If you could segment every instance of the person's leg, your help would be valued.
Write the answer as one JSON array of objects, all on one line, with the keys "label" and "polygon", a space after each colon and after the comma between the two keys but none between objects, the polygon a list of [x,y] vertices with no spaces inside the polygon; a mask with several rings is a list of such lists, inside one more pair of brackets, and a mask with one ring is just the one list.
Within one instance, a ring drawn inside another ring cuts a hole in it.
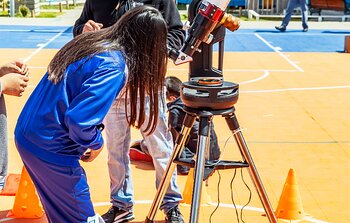
[{"label": "person's leg", "polygon": [[7,123],[7,119],[5,103],[4,96],[0,96],[0,189],[1,191],[4,186],[5,182],[6,175],[7,177],[8,167],[8,136]]},{"label": "person's leg", "polygon": [[46,214],[47,218],[50,223],[63,222],[67,222],[86,223],[88,218],[95,216],[93,205],[91,201],[89,189],[85,172],[81,166],[73,167],[60,166],[43,161],[36,157],[31,153],[18,146],[18,150],[25,166],[35,186]]},{"label": "person's leg", "polygon": [[300,0],[300,4],[302,16],[302,23],[303,31],[308,31],[308,27],[307,23],[308,17],[308,10],[306,2],[306,0]]},{"label": "person's leg", "polygon": [[[161,180],[171,155],[173,151],[173,141],[172,136],[169,130],[167,125],[167,121],[166,104],[164,100],[165,96],[160,100],[164,102],[159,104],[159,113],[157,125],[155,130],[152,134],[148,135],[143,131],[141,131],[144,139],[144,142],[147,146],[149,152],[153,159],[153,163],[155,168],[156,176],[156,185],[157,189]],[[182,197],[176,182],[176,175],[177,177],[176,170],[173,175],[167,191],[162,202],[161,209],[166,212],[173,208],[177,206]],[[145,105],[145,110],[147,117],[145,124],[145,126],[148,122],[149,114],[149,105],[150,107],[149,100]],[[141,129],[144,130],[143,126]]]},{"label": "person's leg", "polygon": [[110,180],[110,197],[113,207],[106,213],[102,216],[105,220],[111,218],[117,218],[120,213],[120,217],[126,220],[130,220],[134,218],[132,212],[134,200],[133,197],[133,187],[131,174],[129,153],[130,139],[130,127],[129,127],[125,116],[124,99],[120,99],[122,100],[113,104],[105,118],[104,121],[106,137],[106,145],[108,153],[108,164]]},{"label": "person's leg", "polygon": [[148,155],[150,155],[149,152],[147,145],[144,139],[142,141],[141,139],[140,146],[140,147],[142,151],[143,152]]},{"label": "person's leg", "polygon": [[290,20],[294,9],[297,6],[296,1],[298,0],[289,0],[287,6],[286,10],[286,14],[282,22],[282,25],[280,26],[287,27],[288,25]]}]

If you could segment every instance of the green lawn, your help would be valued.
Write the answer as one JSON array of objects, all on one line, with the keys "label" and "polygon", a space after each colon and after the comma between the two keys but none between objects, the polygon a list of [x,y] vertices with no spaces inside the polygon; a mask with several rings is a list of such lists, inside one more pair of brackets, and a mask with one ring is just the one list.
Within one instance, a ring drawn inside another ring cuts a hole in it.
[{"label": "green lawn", "polygon": [[54,18],[65,13],[62,12],[40,12],[40,14],[34,17],[39,18]]}]

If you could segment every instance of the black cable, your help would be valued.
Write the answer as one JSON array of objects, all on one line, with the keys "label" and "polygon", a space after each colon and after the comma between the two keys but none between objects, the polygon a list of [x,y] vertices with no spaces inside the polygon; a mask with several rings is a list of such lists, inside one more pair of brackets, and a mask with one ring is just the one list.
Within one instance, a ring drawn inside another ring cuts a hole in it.
[{"label": "black cable", "polygon": [[245,221],[243,219],[243,209],[249,204],[251,200],[252,194],[251,190],[245,181],[243,175],[243,168],[241,168],[241,177],[244,184],[249,191],[249,198],[246,204],[242,206],[244,207],[241,208],[241,219],[243,223],[245,223]]},{"label": "black cable", "polygon": [[237,170],[238,169],[234,169],[234,174],[230,183],[231,195],[231,200],[234,206],[237,220],[237,223],[240,223],[239,215],[236,205],[234,201],[233,194],[233,182],[236,176]]},{"label": "black cable", "polygon": [[217,170],[218,175],[219,177],[217,187],[217,192],[218,190],[217,196],[218,200],[217,205],[213,211],[210,216],[209,221],[211,223],[212,216],[213,216],[216,211],[219,207],[220,203],[220,188],[219,188],[221,180],[221,176],[219,170]]}]

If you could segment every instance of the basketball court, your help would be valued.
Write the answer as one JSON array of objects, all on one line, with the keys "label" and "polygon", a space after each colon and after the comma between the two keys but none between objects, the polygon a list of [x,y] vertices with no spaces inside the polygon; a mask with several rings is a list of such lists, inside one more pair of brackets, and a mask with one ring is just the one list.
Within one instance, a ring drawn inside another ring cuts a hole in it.
[{"label": "basketball court", "polygon": [[[264,28],[250,27],[242,21],[242,28],[235,33],[227,33],[225,41],[224,80],[240,84],[239,99],[235,107],[238,120],[273,209],[277,207],[289,169],[295,170],[297,186],[302,202],[298,207],[305,217],[297,222],[331,223],[346,223],[350,217],[350,212],[346,209],[350,204],[350,180],[348,176],[350,171],[350,102],[350,54],[343,53],[344,47],[344,36],[350,35],[350,29],[336,29],[332,26],[312,30],[312,24],[309,32],[303,34],[297,24],[284,33],[280,33],[271,26]],[[55,26],[19,26],[1,25],[0,30],[0,64],[19,58],[28,63],[30,70],[30,79],[29,86],[21,98],[6,96],[9,124],[9,173],[21,173],[22,163],[14,145],[13,133],[17,118],[26,100],[43,75],[50,60],[60,47],[72,38],[71,27]],[[246,222],[263,223],[268,221],[247,169],[217,171],[210,177],[201,203],[200,222]],[[132,173],[135,190],[135,222],[144,222],[155,194],[155,174],[152,164],[132,161]],[[97,213],[104,214],[110,206],[109,199],[109,179],[107,165],[107,150],[105,149],[93,163],[82,163],[87,173],[92,199]],[[242,160],[239,150],[234,139],[223,117],[215,116],[214,122],[222,154],[222,160]],[[0,222],[13,223],[25,222],[29,223],[46,222],[45,216],[39,219],[13,219],[5,216],[14,204],[14,196],[0,196]],[[175,66],[170,61],[167,75],[174,75],[187,82],[188,74],[188,65]],[[182,203],[180,207],[187,222],[189,218],[190,205]],[[178,184],[183,192],[188,177],[178,175]],[[141,139],[141,134],[136,130],[132,130],[132,140]],[[164,215],[160,210],[157,215],[157,222],[163,222]]]}]

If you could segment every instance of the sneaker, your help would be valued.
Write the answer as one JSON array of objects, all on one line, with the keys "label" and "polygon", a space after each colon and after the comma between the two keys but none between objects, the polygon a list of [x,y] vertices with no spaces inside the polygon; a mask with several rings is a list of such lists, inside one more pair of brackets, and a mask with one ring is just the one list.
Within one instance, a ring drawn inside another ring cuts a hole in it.
[{"label": "sneaker", "polygon": [[106,213],[102,215],[102,217],[105,223],[117,223],[130,221],[134,219],[135,217],[133,213],[134,212],[122,210],[115,206],[112,206]]},{"label": "sneaker", "polygon": [[275,29],[280,30],[278,31],[285,32],[286,31],[286,27],[281,25],[282,26],[275,26]]},{"label": "sneaker", "polygon": [[129,155],[131,160],[134,161],[140,161],[149,162],[153,162],[152,157],[149,155],[145,153],[141,150],[141,145],[140,141],[136,141],[130,146],[130,150]]},{"label": "sneaker", "polygon": [[308,27],[304,27],[306,28],[303,28],[302,32],[307,32],[308,31]]},{"label": "sneaker", "polygon": [[0,193],[1,193],[4,187],[4,183],[2,182],[0,182]]},{"label": "sneaker", "polygon": [[0,191],[2,191],[5,186],[6,176],[0,176]]},{"label": "sneaker", "polygon": [[165,219],[166,223],[185,223],[185,222],[178,206],[175,206],[175,207],[171,209],[166,213],[166,217]]}]

